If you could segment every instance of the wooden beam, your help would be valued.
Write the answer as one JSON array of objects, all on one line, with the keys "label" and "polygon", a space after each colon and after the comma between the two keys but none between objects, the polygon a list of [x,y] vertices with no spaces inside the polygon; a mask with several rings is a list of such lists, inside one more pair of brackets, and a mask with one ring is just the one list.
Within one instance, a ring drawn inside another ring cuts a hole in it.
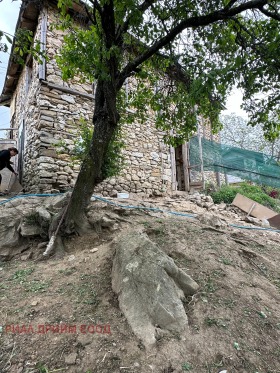
[{"label": "wooden beam", "polygon": [[182,143],[182,152],[183,162],[184,178],[185,190],[189,192],[190,190],[189,170],[189,159],[188,144],[186,141],[183,145]]},{"label": "wooden beam", "polygon": [[51,83],[50,83],[46,81],[42,80],[41,83],[51,89],[56,89],[62,91],[60,92],[64,92],[72,94],[94,100],[94,96],[92,94],[88,94],[66,87]]},{"label": "wooden beam", "polygon": [[170,152],[171,170],[171,189],[172,191],[176,191],[177,189],[176,170],[176,164],[175,155],[175,151],[174,147],[170,146]]}]

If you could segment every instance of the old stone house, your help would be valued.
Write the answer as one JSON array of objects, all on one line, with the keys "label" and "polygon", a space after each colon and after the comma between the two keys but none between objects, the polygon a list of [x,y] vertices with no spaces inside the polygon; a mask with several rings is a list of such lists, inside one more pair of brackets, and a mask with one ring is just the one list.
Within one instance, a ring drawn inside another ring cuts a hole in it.
[{"label": "old stone house", "polygon": [[[17,28],[26,28],[34,32],[35,38],[40,41],[47,54],[49,59],[40,64],[30,56],[26,56],[26,62],[23,66],[10,59],[6,79],[1,98],[1,104],[10,107],[11,128],[15,129],[10,132],[10,139],[16,139],[20,154],[18,161],[18,168],[20,179],[25,190],[31,193],[51,193],[66,190],[73,187],[79,170],[79,164],[72,162],[69,152],[73,147],[80,119],[91,122],[92,118],[94,93],[92,85],[87,83],[81,83],[78,79],[68,82],[62,80],[60,71],[55,60],[55,56],[63,41],[63,32],[51,27],[59,19],[55,1],[38,2],[34,1],[23,1],[18,18]],[[191,186],[187,161],[187,144],[175,149],[163,143],[163,133],[155,128],[151,116],[144,124],[140,123],[124,126],[126,147],[123,153],[125,160],[125,166],[120,175],[105,181],[99,185],[96,191],[112,196],[119,192],[143,193],[148,195],[177,190],[189,190]],[[63,141],[67,148],[58,150],[58,145]],[[208,137],[210,136],[210,130],[204,128]]]}]

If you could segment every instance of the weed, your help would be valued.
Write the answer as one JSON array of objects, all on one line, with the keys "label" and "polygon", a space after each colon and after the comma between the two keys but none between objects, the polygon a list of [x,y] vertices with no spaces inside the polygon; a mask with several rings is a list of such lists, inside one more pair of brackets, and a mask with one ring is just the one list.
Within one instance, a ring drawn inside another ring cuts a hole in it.
[{"label": "weed", "polygon": [[72,268],[60,269],[58,272],[66,276],[68,276],[76,272],[77,269],[74,267],[70,267]]},{"label": "weed", "polygon": [[226,321],[228,320],[218,319],[207,317],[205,320],[205,324],[210,327],[214,325],[218,327],[221,327],[226,328],[227,326]]},{"label": "weed", "polygon": [[218,270],[214,270],[212,274],[214,278],[215,277],[223,277],[225,276],[225,272],[223,270],[217,269]]},{"label": "weed", "polygon": [[232,261],[229,259],[221,257],[219,260],[221,262],[226,265],[232,265]]},{"label": "weed", "polygon": [[209,277],[205,285],[204,284],[204,289],[206,293],[214,293],[217,289],[217,288],[215,284],[211,278],[212,277]]},{"label": "weed", "polygon": [[150,228],[151,227],[151,223],[147,221],[144,221],[140,223],[143,224],[144,227],[146,228]]},{"label": "weed", "polygon": [[48,287],[49,289],[50,283],[50,281],[44,282],[45,281],[34,280],[26,284],[25,289],[25,291],[30,292],[36,292],[34,293],[41,292],[45,292]]},{"label": "weed", "polygon": [[9,286],[5,284],[1,283],[3,284],[0,284],[0,290],[8,290],[9,288]]},{"label": "weed", "polygon": [[38,371],[38,373],[54,373],[64,371],[66,370],[66,368],[62,368],[51,370],[48,369],[44,364],[40,363],[39,362],[36,366],[36,368]]},{"label": "weed", "polygon": [[20,314],[18,313],[23,314],[25,307],[21,307],[16,309],[12,312],[15,314]]},{"label": "weed", "polygon": [[280,278],[276,278],[278,279],[273,279],[272,281],[280,291]]},{"label": "weed", "polygon": [[[224,365],[222,360],[220,361],[208,363],[205,364],[205,368],[206,368],[208,373],[212,373],[212,368],[220,368],[224,366],[222,365]],[[216,369],[215,370],[216,372]]]},{"label": "weed", "polygon": [[184,362],[186,363],[182,364],[182,370],[184,371],[188,371],[192,370],[193,367],[192,366],[189,362]]},{"label": "weed", "polygon": [[77,296],[77,298],[76,302],[91,305],[98,305],[99,301],[97,298],[97,295],[93,289],[94,285],[93,281],[91,280],[95,279],[95,275],[87,274],[81,274],[79,279],[83,282],[76,285],[78,286],[73,287],[72,284],[66,284],[71,287],[70,292],[71,290],[71,294],[73,294]]},{"label": "weed", "polygon": [[17,270],[14,274],[10,280],[14,280],[20,283],[22,283],[26,281],[26,277],[29,275],[34,272],[34,268],[27,268],[29,269],[25,269]]},{"label": "weed", "polygon": [[234,300],[229,298],[227,299],[223,299],[219,301],[219,304],[221,304],[231,309],[235,307],[237,303],[236,300]]}]

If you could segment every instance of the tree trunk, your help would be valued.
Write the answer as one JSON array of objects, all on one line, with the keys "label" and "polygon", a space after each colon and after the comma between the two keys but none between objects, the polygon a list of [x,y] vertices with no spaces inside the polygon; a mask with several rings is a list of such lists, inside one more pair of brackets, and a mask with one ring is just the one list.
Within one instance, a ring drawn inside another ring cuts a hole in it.
[{"label": "tree trunk", "polygon": [[97,86],[93,121],[94,125],[94,131],[90,146],[90,150],[82,163],[81,167],[67,210],[64,220],[63,231],[67,234],[86,231],[89,226],[85,213],[86,208],[89,203],[95,186],[104,179],[102,172],[102,167],[109,144],[117,128],[118,120],[118,115],[116,107],[116,91],[111,82],[98,82]]}]

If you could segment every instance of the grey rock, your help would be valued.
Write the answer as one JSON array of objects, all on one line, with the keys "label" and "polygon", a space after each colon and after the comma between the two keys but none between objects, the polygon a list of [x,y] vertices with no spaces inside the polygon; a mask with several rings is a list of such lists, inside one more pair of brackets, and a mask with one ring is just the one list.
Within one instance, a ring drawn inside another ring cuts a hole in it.
[{"label": "grey rock", "polygon": [[188,321],[182,301],[184,297],[195,293],[198,288],[198,284],[189,276],[175,265],[174,261],[164,253],[149,239],[147,235],[136,231],[131,231],[119,237],[116,243],[116,252],[113,264],[112,275],[112,287],[114,291],[118,296],[120,307],[127,319],[133,331],[142,341],[146,347],[154,345],[156,341],[156,328],[158,327],[169,332],[179,333],[186,329],[188,325]]}]

